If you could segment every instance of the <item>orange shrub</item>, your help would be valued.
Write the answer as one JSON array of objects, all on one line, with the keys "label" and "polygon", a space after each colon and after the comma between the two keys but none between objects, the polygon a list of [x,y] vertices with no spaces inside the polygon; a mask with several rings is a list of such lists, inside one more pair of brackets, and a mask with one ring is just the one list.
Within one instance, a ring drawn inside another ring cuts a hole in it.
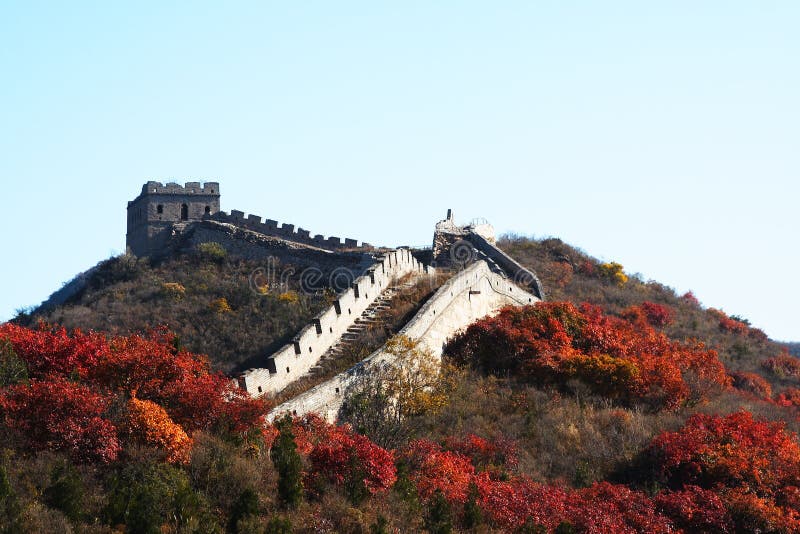
[{"label": "orange shrub", "polygon": [[134,440],[157,447],[167,453],[167,461],[174,463],[184,463],[188,462],[192,446],[192,441],[186,433],[179,425],[175,424],[163,408],[151,401],[132,398],[127,403],[128,414],[126,428],[129,434]]}]

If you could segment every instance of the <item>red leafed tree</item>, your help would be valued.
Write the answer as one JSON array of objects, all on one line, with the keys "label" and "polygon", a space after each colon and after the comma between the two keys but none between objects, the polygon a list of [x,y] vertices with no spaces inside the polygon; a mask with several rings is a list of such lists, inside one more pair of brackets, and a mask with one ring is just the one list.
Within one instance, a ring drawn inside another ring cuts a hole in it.
[{"label": "red leafed tree", "polygon": [[552,384],[564,387],[571,380],[576,379],[586,384],[597,394],[625,403],[640,403],[655,409],[674,409],[686,403],[702,401],[708,396],[730,386],[730,379],[716,353],[697,343],[676,343],[655,330],[643,319],[645,312],[639,308],[635,317],[629,320],[604,314],[599,307],[585,304],[578,308],[568,302],[549,302],[521,308],[510,307],[502,310],[496,316],[480,320],[449,342],[445,349],[446,355],[458,364],[469,365],[486,372],[501,374],[512,373],[539,384]]},{"label": "red leafed tree", "polygon": [[63,327],[49,327],[43,324],[37,329],[31,329],[4,322],[0,327],[0,340],[5,339],[12,345],[16,354],[25,361],[30,377],[37,378],[53,375],[85,377],[88,371],[101,359],[108,355],[109,347],[105,337],[96,333],[86,333],[76,330],[70,334]]},{"label": "red leafed tree", "polygon": [[496,438],[491,440],[485,439],[474,434],[468,434],[460,438],[452,437],[447,438],[444,445],[446,449],[469,457],[473,465],[478,469],[485,469],[500,476],[504,475],[517,467],[517,450],[515,444],[509,440],[502,438]]},{"label": "red leafed tree", "polygon": [[787,351],[774,357],[769,358],[763,361],[762,366],[764,368],[781,378],[791,378],[800,379],[800,359],[790,355]]},{"label": "red leafed tree", "polygon": [[772,386],[762,377],[754,373],[743,372],[730,373],[733,380],[733,386],[737,389],[755,396],[756,398],[770,400],[772,397]]},{"label": "red leafed tree", "polygon": [[120,447],[115,426],[102,416],[107,407],[106,399],[88,388],[59,377],[52,377],[48,380],[34,380],[29,384],[20,384],[6,389],[2,394],[1,400],[7,426],[18,431],[34,450],[61,450],[67,452],[76,461],[93,461],[108,462],[116,460]]},{"label": "red leafed tree", "polygon": [[792,407],[796,408],[800,407],[800,389],[796,388],[788,388],[779,394],[775,400],[776,404],[786,407]]},{"label": "red leafed tree", "polygon": [[549,532],[567,519],[567,493],[563,488],[537,483],[523,477],[514,477],[507,481],[492,480],[485,472],[475,479],[480,498],[480,506],[488,519],[505,530],[514,531],[524,526],[527,522],[545,527]]},{"label": "red leafed tree", "polygon": [[732,523],[724,502],[715,492],[690,485],[679,491],[665,491],[660,493],[654,498],[656,506],[660,512],[671,519],[675,525],[687,532],[702,532],[726,534],[734,531]]},{"label": "red leafed tree", "polygon": [[446,451],[440,446],[428,440],[417,440],[410,443],[403,454],[410,466],[410,476],[421,496],[426,499],[432,496],[439,489],[449,501],[463,503],[467,500],[470,484],[473,480],[475,469],[468,457],[451,451]]},{"label": "red leafed tree", "polygon": [[668,306],[656,303],[646,301],[638,305],[627,308],[622,314],[628,321],[635,323],[642,323],[657,327],[662,327],[668,325],[672,322],[674,315],[673,310]]},{"label": "red leafed tree", "polygon": [[685,485],[696,485],[707,489],[726,488],[747,488],[758,495],[771,498],[785,486],[800,486],[800,446],[794,433],[787,431],[782,423],[778,423],[754,420],[750,413],[742,411],[723,417],[700,414],[693,415],[680,431],[674,432],[665,432],[655,438],[650,445],[650,451],[657,464],[664,481],[673,487],[679,488]]},{"label": "red leafed tree", "polygon": [[339,485],[357,478],[371,494],[388,489],[396,481],[396,471],[393,453],[375,444],[366,437],[354,432],[347,426],[330,426],[323,437],[314,446],[309,456],[316,473]]},{"label": "red leafed tree", "polygon": [[670,533],[674,531],[671,521],[657,511],[653,502],[646,494],[632,490],[624,486],[601,482],[587,488],[571,492],[568,497],[568,515],[571,523],[580,532],[600,534],[610,532],[619,534],[654,533]]}]

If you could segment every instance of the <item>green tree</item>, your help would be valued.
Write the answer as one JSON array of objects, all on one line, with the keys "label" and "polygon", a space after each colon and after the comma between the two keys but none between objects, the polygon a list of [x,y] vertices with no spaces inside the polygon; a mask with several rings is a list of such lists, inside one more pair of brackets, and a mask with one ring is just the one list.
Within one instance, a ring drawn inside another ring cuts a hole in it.
[{"label": "green tree", "polygon": [[125,467],[112,478],[108,502],[104,515],[112,525],[125,524],[129,532],[136,534],[160,534],[164,525],[183,532],[218,532],[218,526],[209,512],[205,501],[191,488],[188,477],[184,471],[167,464],[144,462],[130,464]]},{"label": "green tree", "polygon": [[235,533],[239,532],[238,525],[240,520],[253,516],[258,514],[258,496],[252,489],[248,488],[243,491],[235,502],[231,510],[229,518],[229,530]]},{"label": "green tree", "polygon": [[482,523],[483,517],[482,511],[478,503],[478,490],[477,486],[474,482],[470,484],[467,502],[465,504],[463,518],[464,527],[468,529],[473,529]]},{"label": "green tree", "polygon": [[13,489],[4,465],[0,464],[0,533],[5,534],[14,534],[22,531],[21,518],[21,507]]},{"label": "green tree", "polygon": [[388,534],[388,522],[383,515],[379,515],[375,522],[370,527],[370,534]]},{"label": "green tree", "polygon": [[424,519],[424,525],[427,531],[433,534],[450,534],[452,531],[452,513],[450,504],[442,492],[438,489],[431,498],[429,503],[427,512]]},{"label": "green tree", "polygon": [[9,342],[4,340],[0,340],[0,387],[4,387],[21,382],[26,381],[28,377],[27,367],[24,361],[17,356]]},{"label": "green tree", "polygon": [[280,432],[271,449],[271,458],[279,476],[278,485],[278,495],[283,504],[287,507],[293,507],[300,503],[303,497],[302,476],[303,467],[302,459],[297,451],[294,435],[292,431],[292,418],[288,414],[275,424]]},{"label": "green tree", "polygon": [[370,494],[364,481],[365,477],[365,472],[354,453],[349,460],[350,468],[344,484],[346,493],[348,498],[352,504],[357,505],[363,502]]},{"label": "green tree", "polygon": [[69,519],[75,522],[79,521],[83,514],[84,508],[84,485],[79,473],[69,462],[65,461],[55,467],[51,475],[51,482],[44,492],[44,499],[47,505],[60,511]]},{"label": "green tree", "polygon": [[273,517],[267,524],[265,529],[264,534],[293,534],[293,529],[290,520],[287,518]]}]

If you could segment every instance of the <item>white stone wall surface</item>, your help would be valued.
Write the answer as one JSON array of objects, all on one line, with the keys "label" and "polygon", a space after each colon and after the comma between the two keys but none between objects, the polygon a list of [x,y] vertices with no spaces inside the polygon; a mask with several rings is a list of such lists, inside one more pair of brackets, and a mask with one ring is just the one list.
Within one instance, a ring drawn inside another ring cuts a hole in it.
[{"label": "white stone wall surface", "polygon": [[[400,334],[421,342],[437,356],[441,357],[443,347],[448,339],[480,318],[493,314],[506,305],[529,305],[539,301],[538,297],[522,289],[507,278],[491,270],[485,261],[478,261],[456,274],[437,291],[402,330]],[[363,373],[368,373],[373,365],[396,357],[379,349],[361,363],[300,395],[274,408],[269,415],[270,420],[286,412],[298,415],[314,412],[331,422],[335,420],[343,401],[344,391]]]}]

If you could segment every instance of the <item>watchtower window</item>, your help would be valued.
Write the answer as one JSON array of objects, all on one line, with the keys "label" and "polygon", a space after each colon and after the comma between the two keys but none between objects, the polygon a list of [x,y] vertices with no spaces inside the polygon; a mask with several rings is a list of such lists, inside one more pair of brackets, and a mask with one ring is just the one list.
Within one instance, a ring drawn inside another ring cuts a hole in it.
[{"label": "watchtower window", "polygon": [[205,214],[210,214],[211,208],[210,206],[205,206]]},{"label": "watchtower window", "polygon": [[157,213],[159,214],[163,214],[163,205],[157,205]]},{"label": "watchtower window", "polygon": [[181,215],[180,219],[186,221],[184,220],[188,220],[188,205],[186,204],[182,204],[181,207]]}]

